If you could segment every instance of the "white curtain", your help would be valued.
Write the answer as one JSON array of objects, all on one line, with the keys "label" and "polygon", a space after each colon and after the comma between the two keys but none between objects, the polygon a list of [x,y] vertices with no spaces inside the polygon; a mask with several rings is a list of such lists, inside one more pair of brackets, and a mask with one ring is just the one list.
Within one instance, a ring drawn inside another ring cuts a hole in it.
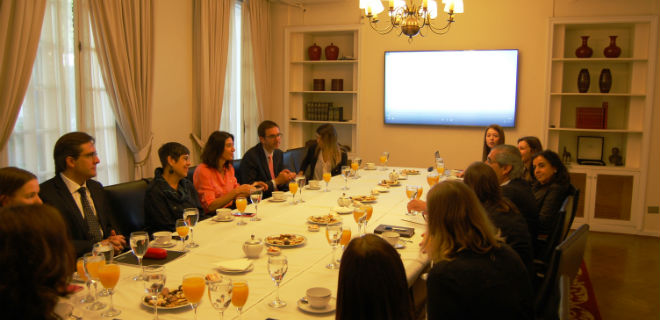
[{"label": "white curtain", "polygon": [[243,41],[244,56],[243,71],[244,76],[243,87],[243,96],[245,97],[243,105],[243,115],[245,127],[245,140],[248,145],[258,142],[257,127],[263,118],[264,110],[270,107],[270,57],[270,6],[268,0],[246,0],[243,17],[244,32]]},{"label": "white curtain", "polygon": [[241,62],[243,58],[241,52],[242,52],[241,35],[243,32],[243,27],[241,23],[241,15],[242,7],[240,1],[232,0],[231,2],[228,44],[227,58],[224,87],[223,89],[222,112],[220,127],[221,130],[229,132],[233,134],[235,139],[234,143],[236,148],[235,158],[241,158],[244,149],[246,150],[242,142],[242,126],[242,117],[241,106],[243,98],[241,90],[241,80],[244,75],[242,73]]}]

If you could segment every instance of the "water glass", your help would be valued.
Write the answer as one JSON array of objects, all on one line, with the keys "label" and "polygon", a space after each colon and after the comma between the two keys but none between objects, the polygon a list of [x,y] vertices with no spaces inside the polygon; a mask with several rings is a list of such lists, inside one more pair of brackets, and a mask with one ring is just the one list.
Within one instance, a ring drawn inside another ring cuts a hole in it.
[{"label": "water glass", "polygon": [[[140,266],[141,270],[143,269],[142,264],[142,260],[148,248],[149,240],[149,236],[147,232],[143,231],[137,231],[130,234],[130,244],[133,254],[137,257],[139,266]],[[143,271],[141,271],[141,274],[135,276],[132,280],[143,280]]]},{"label": "water glass", "polygon": [[347,184],[348,179],[351,169],[349,166],[342,166],[341,169],[341,174],[345,181],[345,186],[341,189],[344,190],[348,190],[349,188]]},{"label": "water glass", "polygon": [[157,302],[159,293],[163,290],[166,282],[165,266],[161,265],[152,265],[144,267],[144,287],[147,294],[151,297],[154,302],[154,319],[158,320],[158,306]]},{"label": "water glass", "polygon": [[223,276],[219,276],[219,278],[215,280],[207,280],[206,284],[208,292],[208,296],[212,306],[220,313],[221,320],[223,320],[224,312],[228,307],[232,300],[231,298],[232,294],[232,281],[230,278]]},{"label": "water glass", "polygon": [[258,206],[262,199],[263,195],[263,191],[261,188],[257,188],[250,192],[250,199],[253,204],[254,204],[255,208],[255,212],[254,216],[249,220],[253,221],[259,221],[262,219],[257,216],[258,212]]},{"label": "water glass", "polygon": [[191,248],[195,248],[199,246],[198,244],[194,242],[194,228],[199,219],[199,212],[197,208],[185,208],[183,214],[183,219],[187,222],[190,232],[190,241],[187,246],[187,247]]},{"label": "water glass", "polygon": [[268,304],[270,307],[277,308],[286,307],[287,303],[279,298],[279,289],[280,283],[288,270],[288,264],[287,257],[283,255],[279,256],[270,256],[268,259],[268,270],[272,280],[276,282],[276,298]]},{"label": "water glass", "polygon": [[336,224],[334,225],[328,225],[326,228],[326,237],[329,243],[332,248],[332,253],[330,263],[325,266],[329,269],[338,269],[339,265],[336,260],[336,250],[340,242],[342,235],[342,224]]},{"label": "water glass", "polygon": [[297,182],[300,195],[299,201],[302,203],[305,202],[302,196],[303,190],[306,184],[306,178],[303,176],[299,176],[301,177],[296,177],[295,181]]}]

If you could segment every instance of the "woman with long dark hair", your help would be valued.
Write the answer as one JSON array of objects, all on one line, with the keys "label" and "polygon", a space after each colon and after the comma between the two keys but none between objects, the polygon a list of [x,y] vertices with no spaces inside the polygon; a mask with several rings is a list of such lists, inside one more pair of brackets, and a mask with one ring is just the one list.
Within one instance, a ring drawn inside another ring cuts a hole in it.
[{"label": "woman with long dark hair", "polygon": [[570,191],[570,177],[567,169],[561,161],[558,154],[550,150],[545,150],[533,156],[532,161],[533,180],[532,185],[532,190],[535,196],[539,210],[539,235],[548,235],[557,221],[557,215],[566,197]]},{"label": "woman with long dark hair", "polygon": [[518,146],[524,166],[523,178],[528,181],[532,182],[533,171],[531,170],[532,164],[532,157],[539,152],[543,151],[541,142],[537,137],[531,136],[526,136],[518,139]]},{"label": "woman with long dark hair", "polygon": [[504,144],[505,142],[505,136],[504,131],[502,127],[496,124],[490,124],[486,129],[484,133],[483,149],[482,154],[482,161],[486,161],[488,155],[493,147],[497,145]]}]

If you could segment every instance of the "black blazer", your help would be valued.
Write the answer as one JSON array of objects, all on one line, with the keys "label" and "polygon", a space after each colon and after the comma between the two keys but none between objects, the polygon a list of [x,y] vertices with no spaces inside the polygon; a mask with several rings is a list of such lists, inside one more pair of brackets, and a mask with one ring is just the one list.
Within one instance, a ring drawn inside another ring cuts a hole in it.
[{"label": "black blazer", "polygon": [[510,200],[514,203],[527,222],[527,225],[532,241],[537,238],[539,221],[539,216],[535,198],[533,193],[532,193],[530,184],[525,180],[521,178],[511,180],[508,184],[501,187],[502,195]]},{"label": "black blazer", "polygon": [[[299,171],[301,171],[304,173],[307,180],[313,180],[314,170],[318,157],[316,150],[319,144],[315,141],[312,141],[307,144],[307,152],[301,164]],[[340,149],[341,151],[341,160],[333,169],[332,167],[331,173],[333,176],[341,174],[341,167],[347,165],[347,155],[345,151]]]},{"label": "black blazer", "polygon": [[[268,165],[267,159],[261,143],[259,143],[246,152],[241,160],[239,171],[240,182],[246,184],[251,184],[257,181],[265,182],[268,186],[268,190],[264,191],[263,198],[270,197],[274,188]],[[283,161],[283,152],[276,148],[273,153],[273,168],[276,176],[283,170],[285,169]],[[283,191],[288,191],[288,183],[277,186],[278,190]]]},{"label": "black blazer", "polygon": [[538,233],[542,235],[547,235],[552,232],[553,227],[557,221],[558,213],[565,199],[568,195],[570,190],[570,184],[566,183],[559,183],[553,182],[542,185],[538,182],[532,185],[532,190],[535,196],[538,209],[539,209],[539,228]]},{"label": "black blazer", "polygon": [[[69,190],[58,173],[56,176],[40,185],[40,191],[39,195],[43,202],[52,206],[59,210],[68,228],[69,233],[78,256],[82,256],[85,252],[90,252],[94,243],[89,236],[87,223],[83,218],[82,214]],[[112,212],[105,195],[102,184],[94,180],[87,180],[86,185],[89,191],[96,210],[97,216],[105,237],[109,236],[112,230],[117,230],[113,222]]]}]

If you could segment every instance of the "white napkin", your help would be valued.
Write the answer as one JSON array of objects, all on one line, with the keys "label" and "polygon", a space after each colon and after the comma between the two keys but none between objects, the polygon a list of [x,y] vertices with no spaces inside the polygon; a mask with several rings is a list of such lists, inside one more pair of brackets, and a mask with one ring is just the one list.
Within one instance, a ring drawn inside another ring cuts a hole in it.
[{"label": "white napkin", "polygon": [[353,211],[354,210],[348,207],[341,207],[337,206],[331,209],[331,210],[337,213],[342,214],[352,213]]},{"label": "white napkin", "polygon": [[401,219],[404,221],[406,221],[411,222],[416,224],[425,225],[427,224],[422,215],[420,214],[418,215],[412,216],[408,216]]},{"label": "white napkin", "polygon": [[219,268],[226,271],[244,271],[251,267],[252,266],[252,262],[245,258],[241,258],[243,259],[230,260],[226,261],[216,262],[215,265]]}]

